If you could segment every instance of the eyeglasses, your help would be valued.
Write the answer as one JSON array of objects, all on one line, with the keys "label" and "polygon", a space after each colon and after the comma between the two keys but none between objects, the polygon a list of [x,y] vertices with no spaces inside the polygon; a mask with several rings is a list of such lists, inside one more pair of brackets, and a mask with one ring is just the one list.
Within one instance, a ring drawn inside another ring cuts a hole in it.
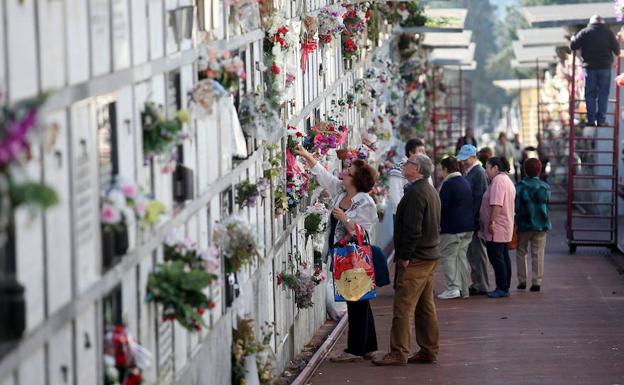
[{"label": "eyeglasses", "polygon": [[412,166],[420,167],[420,165],[418,163],[411,160],[407,159],[403,165],[403,169],[407,163],[408,165],[408,163],[414,165]]}]

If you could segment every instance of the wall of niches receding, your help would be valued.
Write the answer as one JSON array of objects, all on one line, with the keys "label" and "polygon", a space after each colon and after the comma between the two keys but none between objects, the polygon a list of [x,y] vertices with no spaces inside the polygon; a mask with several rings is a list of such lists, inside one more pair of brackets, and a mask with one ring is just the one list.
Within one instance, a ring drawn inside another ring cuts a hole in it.
[{"label": "wall of niches receding", "polygon": [[[0,82],[9,101],[15,102],[48,91],[50,95],[41,120],[56,133],[50,149],[34,151],[28,172],[56,190],[61,203],[39,216],[23,210],[16,213],[16,277],[26,288],[27,332],[0,360],[0,385],[23,385],[102,384],[102,345],[105,307],[116,301],[123,320],[139,342],[154,354],[154,363],[145,374],[146,383],[229,384],[231,332],[236,315],[251,315],[259,325],[274,321],[277,333],[272,342],[280,369],[300,351],[325,319],[325,285],[317,287],[313,309],[297,310],[292,293],[276,285],[275,275],[285,269],[291,249],[307,250],[304,257],[312,261],[311,245],[305,245],[301,215],[274,216],[272,193],[255,207],[239,211],[233,203],[234,184],[246,179],[255,180],[263,174],[263,144],[248,138],[248,159],[232,158],[230,116],[219,105],[207,119],[191,121],[187,128],[191,134],[182,149],[184,165],[194,171],[195,199],[182,204],[173,202],[171,174],[163,173],[159,161],[143,162],[141,114],[145,101],[152,101],[168,114],[187,105],[187,93],[197,81],[196,61],[202,41],[195,25],[193,38],[175,41],[168,11],[187,5],[204,5],[210,13],[213,40],[207,44],[240,54],[249,75],[241,92],[250,92],[263,82],[255,62],[262,59],[262,31],[253,31],[241,36],[229,36],[224,26],[228,16],[222,2],[185,0],[5,0],[0,7]],[[213,224],[236,211],[250,220],[262,245],[262,258],[239,274],[240,294],[231,307],[226,307],[223,277],[208,290],[217,306],[203,315],[209,327],[193,334],[173,322],[162,322],[157,306],[145,302],[147,276],[163,258],[162,238],[172,228],[206,248],[212,243]],[[130,251],[111,269],[102,268],[99,203],[102,187],[114,173],[131,179],[168,206],[167,218],[154,228],[145,230],[135,224],[129,228]],[[324,59],[318,51],[310,55],[307,74],[298,71],[296,86],[291,92],[295,102],[283,111],[284,124],[312,125],[329,110],[332,97],[342,97],[363,73],[361,65],[348,73],[343,70],[339,43],[332,44]],[[102,170],[102,138],[97,134],[102,125],[113,127],[115,134],[108,149],[113,160],[112,170]],[[297,10],[314,10],[326,4],[320,1],[296,2],[289,3],[286,17],[297,17]],[[358,140],[362,118],[352,109],[345,118],[352,131],[351,140]]]}]

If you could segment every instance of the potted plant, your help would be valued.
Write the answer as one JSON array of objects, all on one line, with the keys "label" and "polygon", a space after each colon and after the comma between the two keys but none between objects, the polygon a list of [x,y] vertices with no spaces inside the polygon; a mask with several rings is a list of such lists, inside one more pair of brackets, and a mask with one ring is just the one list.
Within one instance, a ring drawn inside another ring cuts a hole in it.
[{"label": "potted plant", "polygon": [[129,245],[127,226],[124,220],[124,217],[120,209],[111,203],[106,201],[102,204],[101,213],[102,245],[102,263],[105,268],[111,267],[119,261],[121,256],[127,252]]}]

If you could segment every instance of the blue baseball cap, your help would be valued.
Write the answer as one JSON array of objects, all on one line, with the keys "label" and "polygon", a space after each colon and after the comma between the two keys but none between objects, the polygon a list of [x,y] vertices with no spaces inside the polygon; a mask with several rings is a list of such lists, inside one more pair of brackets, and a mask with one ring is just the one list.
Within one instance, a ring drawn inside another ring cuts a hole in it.
[{"label": "blue baseball cap", "polygon": [[459,153],[458,151],[457,160],[462,161],[466,160],[471,157],[477,155],[477,149],[475,146],[468,144],[461,146]]}]

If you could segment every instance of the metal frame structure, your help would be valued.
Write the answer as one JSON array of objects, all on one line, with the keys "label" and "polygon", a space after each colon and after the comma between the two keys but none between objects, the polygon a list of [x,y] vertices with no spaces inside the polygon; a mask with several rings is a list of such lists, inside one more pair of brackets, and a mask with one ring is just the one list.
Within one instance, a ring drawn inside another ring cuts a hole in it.
[{"label": "metal frame structure", "polygon": [[[566,225],[568,244],[570,253],[575,253],[577,246],[603,246],[613,250],[617,250],[618,218],[618,188],[617,184],[619,163],[618,157],[620,91],[619,86],[615,85],[615,99],[609,99],[609,104],[614,105],[613,113],[607,113],[613,116],[613,124],[596,128],[596,136],[582,135],[577,135],[574,117],[584,113],[579,110],[579,104],[584,101],[575,97],[576,57],[575,53],[573,59],[570,103],[569,107],[570,121],[569,144],[568,176],[567,220]],[[622,57],[617,57],[615,65],[616,73],[620,73]],[[584,173],[584,168],[590,168],[591,174]],[[610,130],[610,135],[601,135],[605,130]],[[609,153],[612,161],[607,162]],[[580,161],[575,160],[578,154]],[[588,161],[583,163],[583,157]],[[606,143],[607,147],[600,144]]]}]

